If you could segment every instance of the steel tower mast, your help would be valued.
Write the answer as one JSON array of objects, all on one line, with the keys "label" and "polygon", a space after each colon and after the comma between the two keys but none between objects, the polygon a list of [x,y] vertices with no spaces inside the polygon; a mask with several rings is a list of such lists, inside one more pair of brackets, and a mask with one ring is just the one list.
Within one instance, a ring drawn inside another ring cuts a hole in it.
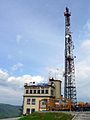
[{"label": "steel tower mast", "polygon": [[75,75],[74,60],[73,51],[74,47],[73,44],[72,37],[70,29],[70,19],[71,13],[70,13],[68,8],[66,6],[66,9],[64,13],[65,19],[65,71],[64,78],[65,76],[64,87],[64,97],[70,99],[71,99],[72,103],[76,104],[75,103],[77,102],[76,93],[75,79]]}]

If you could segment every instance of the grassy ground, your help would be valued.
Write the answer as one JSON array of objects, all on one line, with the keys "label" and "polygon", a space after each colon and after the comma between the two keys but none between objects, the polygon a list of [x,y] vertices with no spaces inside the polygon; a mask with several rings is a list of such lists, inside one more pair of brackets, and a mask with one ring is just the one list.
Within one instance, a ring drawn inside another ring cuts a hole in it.
[{"label": "grassy ground", "polygon": [[34,113],[30,115],[25,116],[19,119],[20,120],[71,120],[73,116],[71,114],[67,114],[58,112],[49,112],[43,113],[45,112],[40,113],[36,112],[37,113]]}]

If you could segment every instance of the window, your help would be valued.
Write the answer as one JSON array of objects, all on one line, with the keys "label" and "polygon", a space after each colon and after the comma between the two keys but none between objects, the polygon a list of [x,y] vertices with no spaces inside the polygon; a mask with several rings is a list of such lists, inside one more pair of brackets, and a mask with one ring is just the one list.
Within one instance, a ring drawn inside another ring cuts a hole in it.
[{"label": "window", "polygon": [[26,114],[30,114],[30,108],[27,108],[26,110]]},{"label": "window", "polygon": [[30,99],[27,99],[27,104],[30,104]]},{"label": "window", "polygon": [[39,93],[37,94],[40,94],[40,90],[36,91]]},{"label": "window", "polygon": [[41,93],[44,94],[44,90],[41,90]]},{"label": "window", "polygon": [[36,94],[36,90],[34,90],[34,94]]},{"label": "window", "polygon": [[30,94],[32,94],[32,90],[30,90]]},{"label": "window", "polygon": [[48,94],[48,90],[46,90],[45,93]]},{"label": "window", "polygon": [[46,105],[46,101],[42,101],[42,105]]},{"label": "window", "polygon": [[26,94],[28,94],[28,90],[26,90]]},{"label": "window", "polygon": [[44,109],[45,107],[46,109],[46,101],[48,100],[44,99],[41,101],[40,102],[40,108]]},{"label": "window", "polygon": [[35,105],[35,101],[37,100],[33,99],[32,100],[32,105]]}]

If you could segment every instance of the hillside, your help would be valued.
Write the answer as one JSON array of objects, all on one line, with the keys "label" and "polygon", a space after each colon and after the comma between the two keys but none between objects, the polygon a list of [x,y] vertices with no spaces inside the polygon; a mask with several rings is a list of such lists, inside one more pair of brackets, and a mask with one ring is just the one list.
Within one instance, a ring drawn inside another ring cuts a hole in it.
[{"label": "hillside", "polygon": [[25,116],[19,119],[20,120],[72,120],[73,116],[71,114],[67,114],[60,112],[39,112],[41,113],[35,112],[37,113],[34,113],[30,115]]},{"label": "hillside", "polygon": [[21,112],[21,106],[17,106],[6,104],[4,104],[0,103],[0,118],[7,118],[20,116]]}]

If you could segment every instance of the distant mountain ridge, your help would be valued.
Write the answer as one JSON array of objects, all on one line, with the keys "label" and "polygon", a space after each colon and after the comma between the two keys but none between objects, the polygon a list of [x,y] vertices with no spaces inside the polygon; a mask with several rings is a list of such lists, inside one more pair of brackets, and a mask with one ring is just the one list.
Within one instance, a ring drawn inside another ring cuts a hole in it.
[{"label": "distant mountain ridge", "polygon": [[21,113],[22,107],[20,106],[16,106],[8,104],[0,103],[0,118],[6,118],[17,117],[21,115]]}]

